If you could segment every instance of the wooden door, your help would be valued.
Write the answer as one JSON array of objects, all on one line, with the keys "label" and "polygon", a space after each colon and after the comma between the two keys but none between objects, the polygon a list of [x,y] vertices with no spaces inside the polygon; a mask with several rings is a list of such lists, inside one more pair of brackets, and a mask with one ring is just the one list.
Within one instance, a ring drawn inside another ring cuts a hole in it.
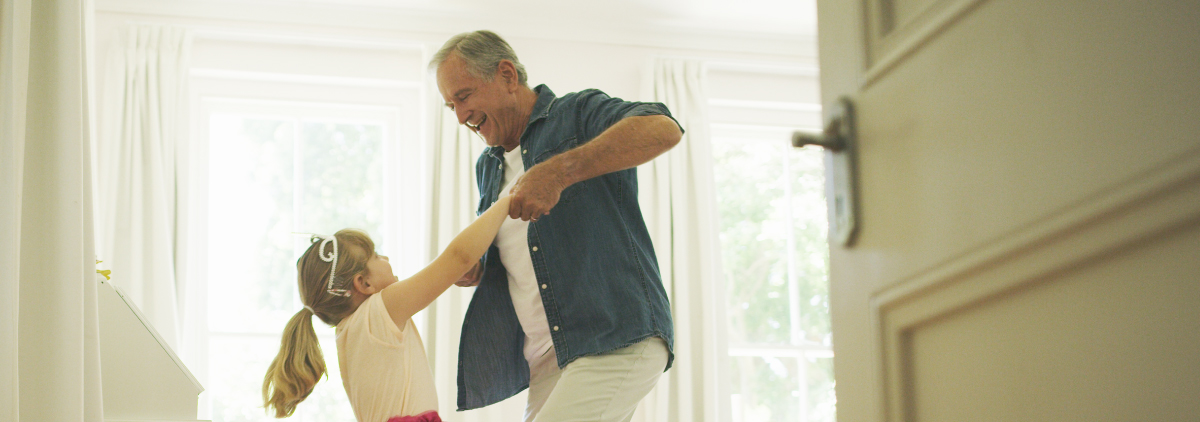
[{"label": "wooden door", "polygon": [[852,97],[857,112],[859,223],[855,242],[849,247],[831,244],[831,302],[839,421],[1179,421],[1200,419],[1200,1],[987,0],[820,0],[818,7],[823,103],[829,106],[843,95]]}]

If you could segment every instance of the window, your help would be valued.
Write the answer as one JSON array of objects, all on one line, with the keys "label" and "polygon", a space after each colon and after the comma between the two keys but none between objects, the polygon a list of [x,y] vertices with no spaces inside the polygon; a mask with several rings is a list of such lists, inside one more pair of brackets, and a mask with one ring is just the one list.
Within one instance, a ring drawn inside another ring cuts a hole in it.
[{"label": "window", "polygon": [[[730,408],[735,422],[766,421],[834,421],[836,412],[829,313],[827,223],[825,202],[823,151],[814,148],[794,149],[789,142],[792,131],[819,122],[819,108],[813,95],[811,104],[794,101],[758,101],[741,98],[715,98],[711,100],[712,137],[722,253],[727,301]],[[710,84],[719,84],[709,91],[721,95],[721,82],[737,80],[738,90],[728,89],[725,93],[750,93],[767,78],[723,78],[710,70]],[[812,75],[810,92],[815,93],[815,75]],[[807,81],[792,77],[793,84]],[[795,98],[806,98],[800,89]]]},{"label": "window", "polygon": [[[268,365],[279,351],[281,334],[288,320],[302,308],[297,291],[296,260],[310,244],[308,233],[331,234],[344,227],[363,229],[374,239],[379,252],[390,256],[396,274],[402,277],[419,269],[424,250],[425,154],[420,142],[422,71],[419,50],[409,51],[386,45],[322,42],[301,49],[273,38],[265,42],[226,36],[197,42],[192,78],[193,94],[192,216],[189,278],[203,284],[201,297],[186,297],[191,337],[188,363],[207,390],[200,397],[200,418],[223,422],[276,420],[262,408],[261,385]],[[314,317],[313,322],[324,353],[328,375],[287,421],[355,421],[340,379],[333,329]],[[296,62],[315,63],[309,68],[270,68]],[[387,79],[379,75],[408,75],[413,81]]]},{"label": "window", "polygon": [[[309,244],[309,237],[295,232],[332,233],[343,227],[361,228],[372,235],[384,252],[397,238],[384,229],[389,189],[384,170],[386,151],[385,137],[390,121],[336,118],[340,110],[327,106],[297,106],[212,101],[209,121],[208,216],[208,382],[206,386],[213,420],[244,421],[264,419],[259,392],[265,370],[278,351],[281,332],[287,321],[303,306],[298,300],[295,261]],[[329,380],[320,382],[311,396],[298,409],[295,419],[305,421],[354,421],[341,385],[332,328],[314,319],[328,367]]]}]

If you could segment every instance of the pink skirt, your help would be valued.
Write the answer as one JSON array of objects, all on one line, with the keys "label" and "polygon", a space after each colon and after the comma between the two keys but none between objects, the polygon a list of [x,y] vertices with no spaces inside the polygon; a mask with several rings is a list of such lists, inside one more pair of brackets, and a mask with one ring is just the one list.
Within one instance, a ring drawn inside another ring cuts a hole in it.
[{"label": "pink skirt", "polygon": [[389,418],[387,422],[442,422],[442,420],[436,411],[431,411],[433,410],[414,416],[396,416]]}]

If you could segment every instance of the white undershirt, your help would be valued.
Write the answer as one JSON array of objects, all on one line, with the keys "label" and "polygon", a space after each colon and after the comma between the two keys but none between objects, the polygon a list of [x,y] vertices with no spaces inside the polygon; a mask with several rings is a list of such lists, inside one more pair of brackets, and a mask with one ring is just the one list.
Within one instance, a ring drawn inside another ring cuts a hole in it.
[{"label": "white undershirt", "polygon": [[[516,219],[508,218],[501,225],[494,243],[499,249],[502,262],[507,271],[510,293],[517,316],[526,335],[524,349],[525,358],[531,363],[546,353],[552,345],[548,323],[532,262],[528,242],[528,232],[529,222]],[[505,166],[500,197],[508,196],[514,183],[525,171],[521,155],[522,148],[518,147],[504,154]]]}]

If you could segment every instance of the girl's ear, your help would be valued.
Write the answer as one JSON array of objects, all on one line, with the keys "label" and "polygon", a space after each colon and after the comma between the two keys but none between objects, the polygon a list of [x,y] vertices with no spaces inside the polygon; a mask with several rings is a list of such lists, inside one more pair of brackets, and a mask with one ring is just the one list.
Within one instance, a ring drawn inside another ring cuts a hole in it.
[{"label": "girl's ear", "polygon": [[352,283],[355,290],[362,294],[366,295],[370,295],[375,293],[375,289],[371,286],[369,282],[364,275],[360,273],[354,276]]}]

